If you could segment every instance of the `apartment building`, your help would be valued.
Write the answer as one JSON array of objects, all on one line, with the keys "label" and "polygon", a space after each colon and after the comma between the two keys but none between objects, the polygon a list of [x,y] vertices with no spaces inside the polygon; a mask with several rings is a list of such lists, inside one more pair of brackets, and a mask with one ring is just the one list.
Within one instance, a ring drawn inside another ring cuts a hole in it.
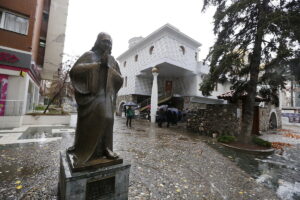
[{"label": "apartment building", "polygon": [[[39,92],[42,79],[53,79],[53,76],[57,70],[62,59],[61,56],[63,51],[64,37],[68,6],[68,0],[10,0],[1,0],[0,3],[0,127],[19,127],[22,123],[23,114],[30,112],[39,101]],[[60,61],[56,58],[60,56]],[[51,67],[48,66],[51,62]]]}]

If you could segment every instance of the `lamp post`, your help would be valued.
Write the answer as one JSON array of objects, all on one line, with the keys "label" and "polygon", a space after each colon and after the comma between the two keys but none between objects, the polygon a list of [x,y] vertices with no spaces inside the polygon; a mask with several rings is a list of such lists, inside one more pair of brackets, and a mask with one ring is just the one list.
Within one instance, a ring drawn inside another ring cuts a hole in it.
[{"label": "lamp post", "polygon": [[152,88],[151,99],[151,114],[150,112],[151,118],[151,122],[154,123],[155,123],[156,119],[156,114],[158,103],[158,92],[157,77],[159,73],[157,72],[159,72],[158,68],[154,67],[152,68],[153,80]]}]

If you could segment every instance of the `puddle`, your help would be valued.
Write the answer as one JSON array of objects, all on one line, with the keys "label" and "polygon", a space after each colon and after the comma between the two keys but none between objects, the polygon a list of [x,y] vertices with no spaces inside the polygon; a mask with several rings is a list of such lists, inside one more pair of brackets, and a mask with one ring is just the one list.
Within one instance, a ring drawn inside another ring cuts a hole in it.
[{"label": "puddle", "polygon": [[205,142],[231,160],[237,164],[237,165],[251,176],[256,179],[257,182],[263,184],[267,187],[275,191],[280,198],[284,200],[300,200],[300,162],[299,158],[300,152],[300,145],[295,146],[292,148],[285,148],[284,154],[280,155],[275,153],[271,155],[256,155],[248,153],[235,151],[218,144],[211,139],[206,139]]},{"label": "puddle", "polygon": [[286,199],[290,199],[299,200],[300,198],[300,183],[298,182],[297,182],[294,184],[290,183],[280,179],[279,182],[279,186],[276,193],[280,198],[285,200]]},{"label": "puddle", "polygon": [[134,131],[141,132],[146,132],[146,130],[141,129],[137,129]]},{"label": "puddle", "polygon": [[179,137],[178,140],[187,141],[189,141],[189,139],[185,137]]},{"label": "puddle", "polygon": [[[52,133],[52,131],[53,127],[30,127],[25,131],[19,139],[37,139],[46,138],[59,137],[63,137],[69,133],[67,132],[63,132]],[[68,131],[70,130],[68,129],[58,129],[61,131],[65,130]]]}]

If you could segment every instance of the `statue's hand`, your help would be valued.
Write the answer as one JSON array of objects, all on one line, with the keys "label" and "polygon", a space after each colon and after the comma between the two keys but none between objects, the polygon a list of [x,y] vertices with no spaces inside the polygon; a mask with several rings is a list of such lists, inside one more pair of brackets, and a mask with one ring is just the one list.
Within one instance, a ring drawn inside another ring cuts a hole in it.
[{"label": "statue's hand", "polygon": [[101,64],[103,64],[107,65],[108,63],[109,55],[105,53],[105,54],[102,55],[100,60],[101,62]]}]

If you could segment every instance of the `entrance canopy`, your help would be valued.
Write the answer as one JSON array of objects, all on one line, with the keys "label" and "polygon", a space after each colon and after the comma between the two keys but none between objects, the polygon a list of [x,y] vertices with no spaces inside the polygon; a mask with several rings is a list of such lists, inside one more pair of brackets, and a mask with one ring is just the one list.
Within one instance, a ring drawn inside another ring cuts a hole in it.
[{"label": "entrance canopy", "polygon": [[[159,70],[159,77],[174,77],[174,78],[186,76],[194,75],[196,74],[192,71],[166,62],[154,66],[157,67]],[[140,75],[138,76],[152,77],[152,67],[149,67],[145,69],[140,71]]]}]

